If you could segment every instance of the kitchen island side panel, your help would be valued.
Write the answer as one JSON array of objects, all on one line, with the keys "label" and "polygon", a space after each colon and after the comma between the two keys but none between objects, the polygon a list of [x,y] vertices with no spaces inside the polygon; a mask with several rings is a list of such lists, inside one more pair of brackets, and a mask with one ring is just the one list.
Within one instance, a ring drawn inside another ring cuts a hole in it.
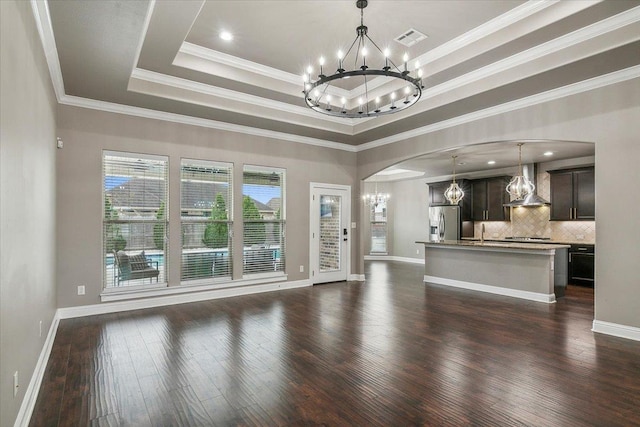
[{"label": "kitchen island side panel", "polygon": [[548,253],[535,254],[516,251],[506,252],[485,251],[479,248],[471,248],[467,250],[459,248],[435,247],[425,246],[425,275],[459,281],[543,294],[554,294],[553,255]]}]

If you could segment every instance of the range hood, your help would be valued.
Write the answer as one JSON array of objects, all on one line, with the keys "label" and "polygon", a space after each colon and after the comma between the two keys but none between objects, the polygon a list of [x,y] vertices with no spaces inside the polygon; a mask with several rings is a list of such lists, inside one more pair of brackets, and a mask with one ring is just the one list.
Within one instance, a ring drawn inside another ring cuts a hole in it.
[{"label": "range hood", "polygon": [[[535,189],[534,192],[526,197],[522,200],[512,201],[503,205],[507,207],[521,207],[519,206],[527,207],[550,206],[550,202],[541,197],[537,195]],[[530,164],[526,165],[523,165],[523,175],[528,179],[533,182],[537,190],[537,166],[534,164]]]}]

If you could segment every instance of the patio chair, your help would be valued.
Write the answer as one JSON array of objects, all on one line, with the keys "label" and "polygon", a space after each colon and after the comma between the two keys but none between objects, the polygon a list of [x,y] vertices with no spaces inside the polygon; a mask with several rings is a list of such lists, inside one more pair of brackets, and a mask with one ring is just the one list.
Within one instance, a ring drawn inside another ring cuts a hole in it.
[{"label": "patio chair", "polygon": [[[113,254],[117,270],[114,280],[119,287],[121,281],[150,278],[150,284],[155,276],[157,283],[159,275],[158,261],[154,261],[146,257],[144,251],[137,255],[129,255],[123,251],[119,251]],[[153,267],[155,263],[155,268]]]}]

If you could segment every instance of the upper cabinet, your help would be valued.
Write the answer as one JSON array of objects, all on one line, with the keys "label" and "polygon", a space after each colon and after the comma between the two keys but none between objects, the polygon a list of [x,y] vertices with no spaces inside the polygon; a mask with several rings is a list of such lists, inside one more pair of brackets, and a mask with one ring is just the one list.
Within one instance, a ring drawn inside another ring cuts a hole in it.
[{"label": "upper cabinet", "polygon": [[595,175],[593,167],[577,169],[550,171],[551,203],[550,219],[557,221],[588,220],[595,220]]},{"label": "upper cabinet", "polygon": [[508,207],[503,207],[504,204],[509,202],[509,197],[506,191],[506,186],[509,181],[509,177],[496,177],[476,180],[471,180],[471,186],[472,200],[471,204],[472,208],[472,219],[475,221],[508,221],[510,218],[510,211]]},{"label": "upper cabinet", "polygon": [[[444,198],[444,193],[451,183],[451,181],[446,181],[444,182],[432,183],[428,184],[429,190],[429,206],[447,206],[452,204]],[[458,184],[465,194],[462,200],[459,202],[461,218],[462,221],[467,221],[471,220],[471,193],[470,182],[465,179],[457,180]]]}]

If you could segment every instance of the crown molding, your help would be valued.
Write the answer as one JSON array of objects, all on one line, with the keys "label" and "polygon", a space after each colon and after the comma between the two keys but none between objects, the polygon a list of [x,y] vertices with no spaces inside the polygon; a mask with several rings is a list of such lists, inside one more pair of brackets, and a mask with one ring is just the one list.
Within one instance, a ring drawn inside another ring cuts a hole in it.
[{"label": "crown molding", "polygon": [[[301,76],[251,61],[247,60],[185,41],[179,48],[179,52],[185,54],[197,57],[201,59],[244,70],[267,77],[278,80],[297,86],[302,86],[302,81]],[[345,96],[348,94],[346,90],[342,90],[343,94],[339,96]]]},{"label": "crown molding", "polygon": [[[466,86],[480,81],[484,79],[491,78],[520,66],[524,66],[530,63],[561,51],[640,22],[640,6],[634,8],[590,25],[511,56],[447,81],[423,91],[422,97],[418,100],[417,105],[421,104],[425,101],[447,93],[459,91]],[[413,116],[434,107],[433,102],[428,106],[423,104],[423,108],[418,107],[407,111],[407,116]],[[388,123],[382,123],[377,126],[373,126],[353,133],[355,134],[374,129]],[[523,72],[516,77],[520,79],[530,75]],[[640,31],[634,39],[640,39]],[[542,68],[536,68],[536,73],[540,72]],[[609,46],[616,47],[623,42]],[[554,62],[554,66],[559,65]]]},{"label": "crown molding", "polygon": [[[425,65],[459,50],[478,40],[489,36],[507,27],[547,8],[559,2],[559,0],[531,0],[506,12],[491,20],[437,47],[413,60]],[[179,50],[180,53],[194,56],[204,60],[244,70],[295,85],[300,85],[302,79],[298,75],[250,61],[231,55],[187,42],[183,42]],[[328,92],[333,96],[344,97],[351,102],[366,92],[363,84],[351,90],[331,87]],[[368,82],[369,89],[383,86],[386,82],[384,77],[377,77]],[[410,67],[411,71],[416,67]],[[595,0],[594,3],[602,0]]]},{"label": "crown molding", "polygon": [[629,68],[568,85],[544,92],[470,113],[384,138],[368,142],[357,146],[357,152],[368,150],[452,127],[531,106],[611,85],[640,77],[640,64]]},{"label": "crown molding", "polygon": [[108,112],[165,121],[220,130],[249,135],[275,139],[292,142],[340,150],[350,152],[356,152],[356,147],[351,145],[325,140],[307,137],[281,132],[263,129],[206,119],[199,118],[143,108],[108,102],[73,96],[68,95],[64,95],[59,102],[60,104]]},{"label": "crown molding", "polygon": [[132,74],[136,70],[138,65],[139,59],[146,35],[147,34],[151,19],[155,6],[157,0],[149,0],[149,6],[144,20],[143,27],[138,43],[134,59],[131,70]]},{"label": "crown molding", "polygon": [[[443,44],[416,58],[422,65],[426,65],[451,54],[467,46],[472,43],[489,36],[532,15],[552,6],[561,0],[530,0],[465,33]],[[591,1],[597,3],[602,0]]]},{"label": "crown molding", "polygon": [[65,94],[64,82],[62,76],[60,63],[54,35],[47,1],[43,0],[31,0],[31,5],[36,25],[44,52],[56,98],[59,102]]},{"label": "crown molding", "polygon": [[[420,101],[448,92],[466,85],[528,63],[603,35],[636,23],[640,21],[640,6],[621,13],[544,43],[488,65],[434,87],[427,91]],[[636,38],[640,40],[640,32]]]},{"label": "crown molding", "polygon": [[[333,127],[325,127],[314,125],[313,127],[349,135],[353,135],[353,127],[356,119],[348,119],[326,115],[319,115],[311,109],[265,98],[245,93],[218,87],[194,81],[138,68],[134,68],[129,80],[134,79],[203,94],[219,98],[265,108],[271,110],[280,111],[302,116],[309,117],[315,120],[321,120],[338,124],[351,126],[351,131],[346,131],[340,130]],[[255,114],[246,109],[227,110],[258,117],[279,120],[262,114]],[[291,119],[293,118],[289,116],[279,121],[309,126],[309,123],[301,123]],[[154,93],[157,96],[163,96],[162,94]]]},{"label": "crown molding", "polygon": [[[30,0],[34,17],[43,48],[57,100],[61,104],[197,126],[317,146],[351,152],[360,152],[495,115],[595,89],[609,85],[640,77],[640,66],[633,67],[499,105],[384,138],[368,142],[357,146],[326,140],[210,120],[90,99],[66,95],[47,2],[43,0]],[[611,31],[638,22],[640,15],[640,6],[574,32],[553,41],[555,45],[550,42],[543,45],[547,55],[562,46],[570,46],[585,40],[587,36],[596,37],[599,31]],[[531,1],[477,28],[476,38],[481,37],[508,25],[509,19],[520,19],[558,2],[556,1]],[[502,66],[517,64],[520,61],[525,61],[525,55],[545,55],[543,47],[539,46],[506,59]],[[457,44],[459,48],[464,45],[464,35],[438,48],[443,49],[447,46],[454,51],[453,46]],[[152,0],[145,22],[150,19],[154,0]],[[469,83],[474,77],[470,73],[464,76]],[[434,96],[428,90],[422,98]],[[144,40],[146,29],[140,39]],[[486,67],[478,71],[487,72]],[[437,90],[444,90],[441,84]],[[235,100],[238,93],[233,91]],[[458,84],[464,81],[459,79]]]}]

